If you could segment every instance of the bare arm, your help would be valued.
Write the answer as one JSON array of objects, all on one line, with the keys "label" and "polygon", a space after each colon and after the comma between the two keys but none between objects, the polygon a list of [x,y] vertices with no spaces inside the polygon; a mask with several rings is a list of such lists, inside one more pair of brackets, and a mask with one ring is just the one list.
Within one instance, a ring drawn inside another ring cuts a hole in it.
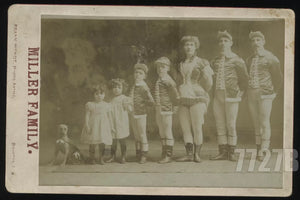
[{"label": "bare arm", "polygon": [[209,64],[205,66],[202,70],[202,76],[200,80],[200,82],[203,87],[207,92],[211,89],[213,84],[213,80],[212,75],[214,74],[212,69],[211,68]]},{"label": "bare arm", "polygon": [[132,112],[133,108],[132,110],[132,105],[133,103],[131,98],[127,97],[125,97],[123,102],[123,106],[124,110],[126,110],[128,112]]},{"label": "bare arm", "polygon": [[86,106],[85,121],[85,129],[86,127],[88,134],[90,131],[89,122],[90,116],[90,112],[87,104]]},{"label": "bare arm", "polygon": [[114,121],[112,113],[111,107],[109,106],[107,114],[109,121],[112,133],[113,132],[117,131],[115,129]]}]

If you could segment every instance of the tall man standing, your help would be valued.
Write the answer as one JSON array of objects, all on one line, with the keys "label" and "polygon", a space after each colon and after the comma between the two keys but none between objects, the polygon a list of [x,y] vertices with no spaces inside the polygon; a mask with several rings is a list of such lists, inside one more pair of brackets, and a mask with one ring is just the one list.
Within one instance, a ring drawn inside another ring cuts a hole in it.
[{"label": "tall man standing", "polygon": [[219,154],[216,156],[211,158],[211,160],[226,160],[237,161],[234,152],[237,142],[236,122],[238,113],[239,103],[244,92],[247,87],[248,79],[248,75],[245,63],[238,55],[232,52],[231,48],[233,44],[232,37],[227,31],[219,31],[217,36],[219,49],[219,55],[213,60],[211,64],[216,75],[215,82],[215,87],[213,105],[214,116],[216,121],[217,137],[219,148]]},{"label": "tall man standing", "polygon": [[249,110],[254,124],[255,132],[255,138],[258,152],[257,157],[258,160],[263,160],[263,152],[268,150],[270,145],[271,129],[270,122],[270,118],[272,107],[272,103],[278,91],[282,84],[282,74],[280,68],[280,64],[278,58],[268,51],[264,49],[265,41],[265,36],[259,31],[254,32],[250,32],[249,36],[253,50],[253,54],[248,58],[246,62],[248,67],[249,74],[248,95]]}]

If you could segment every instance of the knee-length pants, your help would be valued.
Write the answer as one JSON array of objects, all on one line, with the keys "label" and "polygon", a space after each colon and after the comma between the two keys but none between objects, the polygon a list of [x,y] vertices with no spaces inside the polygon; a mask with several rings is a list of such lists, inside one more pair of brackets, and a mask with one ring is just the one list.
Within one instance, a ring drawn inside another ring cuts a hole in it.
[{"label": "knee-length pants", "polygon": [[275,94],[273,95],[268,95],[268,97],[264,98],[263,98],[259,95],[259,91],[255,89],[249,89],[248,92],[248,102],[250,114],[254,125],[255,131],[255,140],[257,145],[261,145],[261,149],[268,149],[270,145],[271,130],[270,119],[273,99],[275,98]]},{"label": "knee-length pants", "polygon": [[131,124],[136,142],[136,148],[137,150],[148,151],[149,147],[148,146],[148,141],[146,133],[146,125],[147,115],[133,115],[131,118]]},{"label": "knee-length pants", "polygon": [[237,139],[236,122],[238,113],[239,103],[240,102],[230,102],[226,101],[225,94],[223,91],[216,91],[213,103],[213,111],[216,123],[218,144],[223,145],[228,144],[234,146],[237,144]]},{"label": "knee-length pants", "polygon": [[195,145],[199,145],[203,143],[203,137],[202,126],[204,122],[204,116],[206,112],[207,108],[206,104],[201,102],[189,107],[187,106],[179,106],[178,114],[179,116],[179,120],[183,133],[184,144],[190,143],[194,143]]},{"label": "knee-length pants", "polygon": [[159,134],[163,145],[173,146],[174,144],[174,140],[172,130],[172,112],[165,113],[158,110],[156,112],[156,122],[158,126],[159,130]]}]

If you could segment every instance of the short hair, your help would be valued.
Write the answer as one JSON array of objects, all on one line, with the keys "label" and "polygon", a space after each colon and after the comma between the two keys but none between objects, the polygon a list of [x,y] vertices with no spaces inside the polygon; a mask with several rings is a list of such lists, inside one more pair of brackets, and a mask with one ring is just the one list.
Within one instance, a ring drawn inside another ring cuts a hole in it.
[{"label": "short hair", "polygon": [[140,70],[144,71],[145,75],[148,73],[148,68],[146,64],[140,63],[136,63],[134,66],[134,70]]},{"label": "short hair", "polygon": [[170,61],[167,57],[162,57],[158,58],[155,62],[155,64],[160,64],[158,63],[163,64],[169,66],[170,66],[171,62]]},{"label": "short hair", "polygon": [[265,39],[265,38],[263,34],[259,31],[253,31],[255,32],[251,31],[250,31],[249,35],[249,39],[251,40],[255,37],[259,37],[263,39],[264,41]]},{"label": "short hair", "polygon": [[57,126],[58,130],[61,128],[65,128],[68,132],[68,126],[65,124],[60,124]]},{"label": "short hair", "polygon": [[159,66],[159,65],[163,65],[168,67],[168,72],[170,70],[170,66],[171,64],[170,60],[166,57],[161,57],[159,58],[154,62],[156,70]]},{"label": "short hair", "polygon": [[218,31],[217,38],[218,40],[223,37],[227,38],[232,41],[232,37],[227,31],[227,30],[223,31]]},{"label": "short hair", "polygon": [[200,47],[200,43],[198,37],[196,36],[183,36],[181,39],[181,43],[183,46],[186,42],[191,41],[189,42],[194,42],[197,49]]}]

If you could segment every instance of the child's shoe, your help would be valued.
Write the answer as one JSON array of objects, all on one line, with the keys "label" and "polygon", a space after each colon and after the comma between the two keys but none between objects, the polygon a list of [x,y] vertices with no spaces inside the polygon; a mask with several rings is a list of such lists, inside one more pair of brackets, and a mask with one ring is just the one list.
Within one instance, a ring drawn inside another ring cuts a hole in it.
[{"label": "child's shoe", "polygon": [[95,145],[91,144],[93,145],[89,145],[89,158],[90,164],[96,164],[95,153]]},{"label": "child's shoe", "polygon": [[105,150],[105,145],[104,144],[100,144],[99,147],[99,163],[100,165],[104,165],[105,164],[104,160]]},{"label": "child's shoe", "polygon": [[143,164],[147,162],[147,156],[146,158],[147,152],[143,151],[141,153],[141,157],[139,163],[142,164]]},{"label": "child's shoe", "polygon": [[103,158],[101,157],[99,160],[99,164],[102,165],[106,164],[105,163]]},{"label": "child's shoe", "polygon": [[141,150],[136,150],[136,158],[138,162],[141,158]]},{"label": "child's shoe", "polygon": [[121,156],[122,154],[120,162],[122,164],[126,163],[126,154],[127,148],[126,144],[125,139],[121,139],[120,141],[121,147]]},{"label": "child's shoe", "polygon": [[108,163],[110,163],[115,162],[116,156],[115,155],[111,155],[109,159],[105,161]]},{"label": "child's shoe", "polygon": [[124,154],[121,158],[120,162],[121,164],[125,164],[126,163],[126,159]]}]

